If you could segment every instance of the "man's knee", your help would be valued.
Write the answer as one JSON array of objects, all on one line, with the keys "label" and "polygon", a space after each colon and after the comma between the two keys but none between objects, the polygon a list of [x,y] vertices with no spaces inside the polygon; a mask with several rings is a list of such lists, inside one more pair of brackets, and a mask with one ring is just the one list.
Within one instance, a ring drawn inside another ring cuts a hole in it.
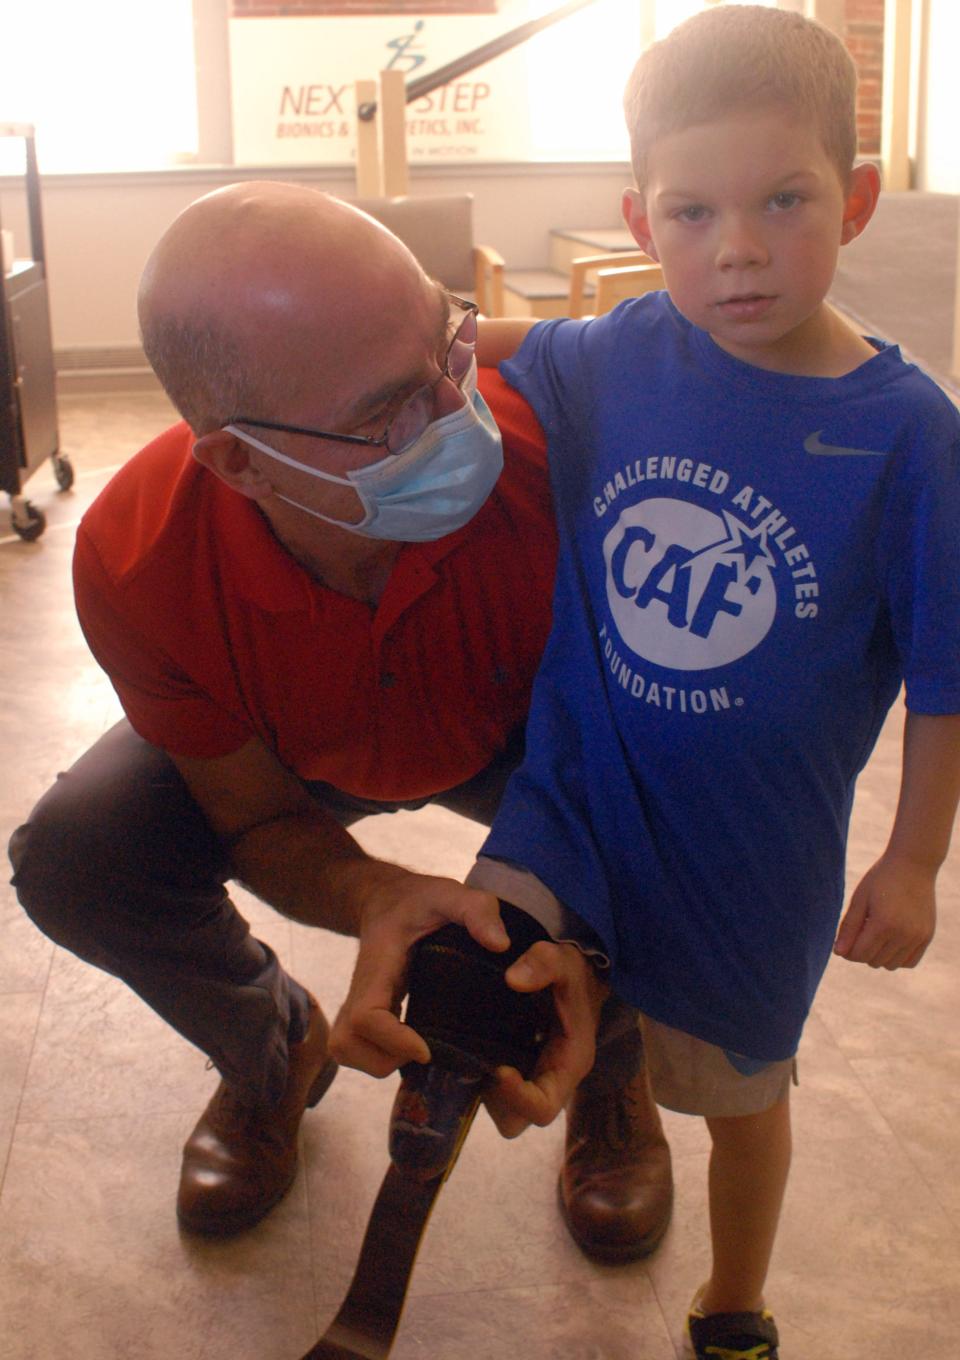
[{"label": "man's knee", "polygon": [[97,869],[98,848],[83,833],[85,823],[72,818],[67,799],[58,799],[59,782],[38,804],[25,823],[14,831],[8,846],[9,858],[14,871],[12,881],[19,901],[35,924],[58,943],[64,943],[65,925],[76,920],[83,896],[82,886]]},{"label": "man's knee", "polygon": [[184,910],[206,911],[219,902],[229,870],[226,850],[213,834],[169,757],[141,740],[126,723],[116,725],[54,783],[10,841],[9,852],[14,871],[13,883],[21,904],[40,929],[60,943],[76,948],[75,942],[114,933],[121,917],[131,917],[146,922]]}]

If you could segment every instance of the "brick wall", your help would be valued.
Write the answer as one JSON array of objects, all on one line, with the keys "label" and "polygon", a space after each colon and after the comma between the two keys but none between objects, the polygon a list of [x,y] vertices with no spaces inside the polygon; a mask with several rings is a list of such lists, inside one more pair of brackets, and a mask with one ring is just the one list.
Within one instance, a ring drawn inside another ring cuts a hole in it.
[{"label": "brick wall", "polygon": [[845,0],[845,42],[858,69],[859,83],[857,117],[860,154],[865,157],[878,157],[881,149],[881,129],[884,5],[884,0]]}]

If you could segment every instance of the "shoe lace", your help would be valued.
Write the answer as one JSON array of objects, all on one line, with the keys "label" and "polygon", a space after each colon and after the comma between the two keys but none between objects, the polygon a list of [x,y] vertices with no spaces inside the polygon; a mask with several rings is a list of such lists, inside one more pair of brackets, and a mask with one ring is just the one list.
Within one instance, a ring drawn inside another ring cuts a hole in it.
[{"label": "shoe lace", "polygon": [[621,1085],[608,1077],[595,1074],[587,1079],[589,1083],[589,1095],[582,1105],[583,1131],[589,1139],[604,1143],[614,1152],[624,1152],[630,1144],[635,1120],[635,1113],[638,1103],[628,1086]]},{"label": "shoe lace", "polygon": [[[236,1088],[229,1085],[222,1077],[221,1083],[216,1094],[216,1105],[219,1113],[237,1127],[248,1128],[259,1117],[260,1107],[249,1095],[245,1096]],[[205,1065],[205,1071],[216,1070],[213,1059],[208,1059]]]},{"label": "shoe lace", "polygon": [[288,1144],[289,1134],[283,1123],[266,1112],[262,1104],[251,1100],[225,1085],[219,1094],[218,1113],[224,1124],[236,1133],[240,1133],[252,1144],[258,1145],[265,1153],[283,1153]]},{"label": "shoe lace", "polygon": [[237,1091],[224,1083],[219,1095],[218,1104],[221,1115],[237,1127],[249,1127],[257,1120],[258,1108],[249,1098],[245,1098]]}]

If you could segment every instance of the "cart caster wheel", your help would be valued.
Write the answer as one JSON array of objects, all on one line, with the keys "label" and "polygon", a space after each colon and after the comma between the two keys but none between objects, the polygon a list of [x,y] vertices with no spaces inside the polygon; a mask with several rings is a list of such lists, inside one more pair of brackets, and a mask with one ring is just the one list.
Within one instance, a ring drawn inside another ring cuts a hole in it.
[{"label": "cart caster wheel", "polygon": [[52,455],[52,461],[55,478],[61,491],[66,491],[72,487],[75,477],[74,469],[67,455]]},{"label": "cart caster wheel", "polygon": [[16,534],[29,543],[40,537],[46,526],[46,518],[42,511],[33,506],[31,502],[25,501],[15,509],[12,521],[12,527]]}]

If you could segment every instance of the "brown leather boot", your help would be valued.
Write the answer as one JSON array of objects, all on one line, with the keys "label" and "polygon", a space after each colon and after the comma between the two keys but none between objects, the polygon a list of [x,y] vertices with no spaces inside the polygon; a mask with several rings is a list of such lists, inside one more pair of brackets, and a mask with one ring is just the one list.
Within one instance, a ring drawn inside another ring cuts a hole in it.
[{"label": "brown leather boot", "polygon": [[254,1225],[285,1195],[296,1175],[298,1130],[304,1110],[317,1104],[333,1080],[338,1066],[327,1054],[329,1026],[318,1005],[311,999],[308,1027],[303,1040],[290,1046],[287,1085],[279,1102],[273,1105],[244,1098],[222,1080],[184,1148],[176,1213],[183,1227],[205,1235],[229,1235]]},{"label": "brown leather boot", "polygon": [[[657,1247],[667,1228],[672,1213],[673,1189],[670,1151],[649,1089],[640,1033],[635,1024],[604,1044],[602,1022],[596,1066],[580,1084],[567,1107],[566,1153],[558,1184],[561,1213],[574,1240],[585,1254],[604,1263],[622,1263],[646,1257]],[[610,1015],[608,1001],[603,1020]]]}]

